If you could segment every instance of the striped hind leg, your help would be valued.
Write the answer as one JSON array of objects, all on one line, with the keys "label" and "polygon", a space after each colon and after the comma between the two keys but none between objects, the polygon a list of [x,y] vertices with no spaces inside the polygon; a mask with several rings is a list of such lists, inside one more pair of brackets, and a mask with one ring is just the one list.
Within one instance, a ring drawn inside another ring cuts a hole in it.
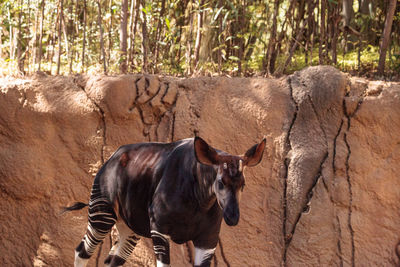
[{"label": "striped hind leg", "polygon": [[93,185],[90,199],[89,203],[88,220],[88,224],[86,233],[82,240],[75,250],[75,267],[85,267],[89,259],[93,254],[96,248],[99,244],[111,230],[112,227],[115,223],[117,218],[112,206],[106,197],[102,196],[99,184],[95,182]]},{"label": "striped hind leg", "polygon": [[124,264],[133,251],[136,245],[140,238],[140,237],[133,232],[123,221],[119,220],[116,225],[118,230],[119,238],[118,242],[114,245],[110,251],[108,256],[104,262],[106,266],[112,267],[121,266]]}]

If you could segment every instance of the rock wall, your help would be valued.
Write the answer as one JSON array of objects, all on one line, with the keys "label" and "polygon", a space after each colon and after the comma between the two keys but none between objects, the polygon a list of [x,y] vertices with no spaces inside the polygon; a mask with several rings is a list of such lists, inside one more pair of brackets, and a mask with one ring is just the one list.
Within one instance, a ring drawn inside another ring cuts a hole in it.
[{"label": "rock wall", "polygon": [[[0,261],[3,266],[69,266],[73,264],[74,250],[85,232],[88,211],[84,210],[61,215],[60,208],[75,201],[87,202],[94,175],[104,161],[122,144],[146,141],[170,141],[200,135],[215,147],[239,155],[266,135],[267,145],[262,164],[246,170],[246,184],[241,203],[241,219],[237,227],[223,226],[212,266],[393,266],[398,264],[400,207],[400,85],[348,77],[331,67],[311,67],[282,79],[244,78],[201,78],[181,79],[148,75],[52,77],[40,74],[24,79],[2,79],[0,85]],[[154,259],[150,240],[142,239],[126,266],[154,266]],[[172,266],[190,266],[193,259],[193,245],[189,243],[184,245],[172,245]],[[111,242],[107,237],[98,258],[96,253],[90,261],[90,267],[103,262]]]}]

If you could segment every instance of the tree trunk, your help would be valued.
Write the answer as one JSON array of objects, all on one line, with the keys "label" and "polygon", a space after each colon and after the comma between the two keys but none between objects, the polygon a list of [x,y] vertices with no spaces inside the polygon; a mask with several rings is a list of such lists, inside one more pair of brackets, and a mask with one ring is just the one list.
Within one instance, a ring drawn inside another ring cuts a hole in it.
[{"label": "tree trunk", "polygon": [[[222,53],[221,46],[223,42],[220,41],[223,40],[222,34],[223,28],[223,17],[221,13],[220,12],[218,19],[218,34],[217,38],[218,52],[217,59],[218,57],[218,70],[219,74],[221,74],[222,62]],[[223,1],[221,0],[219,0],[219,8],[222,8],[223,6]]]},{"label": "tree trunk", "polygon": [[337,5],[335,6],[334,7],[334,11],[331,17],[331,28],[333,32],[332,33],[331,47],[332,57],[332,62],[335,66],[337,63],[337,44],[339,32],[338,30],[341,17],[340,12],[340,7],[341,6]]},{"label": "tree trunk", "polygon": [[[68,58],[69,74],[72,74],[74,48],[75,48],[75,43],[74,45],[75,39],[75,33],[73,25],[77,23],[76,22],[73,17],[72,14],[76,14],[74,12],[74,4],[73,0],[70,4],[69,8],[69,12],[71,15],[71,19],[67,20],[68,24],[65,23],[65,19],[64,22],[64,31],[67,34],[69,34],[69,39],[67,43],[70,45],[69,49],[67,49],[68,53],[67,56]],[[66,28],[68,27],[69,31],[66,32]],[[75,10],[77,7],[76,5]]]},{"label": "tree trunk", "polygon": [[193,31],[193,17],[192,10],[193,4],[191,1],[188,5],[188,16],[189,30],[187,40],[186,49],[186,64],[187,68],[186,71],[186,75],[190,75],[192,74],[191,61],[192,55],[192,51]]},{"label": "tree trunk", "polygon": [[248,40],[247,45],[246,43],[245,49],[247,49],[246,53],[245,54],[244,60],[247,62],[249,61],[254,51],[254,44],[255,44],[257,40],[257,36],[255,35],[251,35]]},{"label": "tree trunk", "polygon": [[378,74],[382,76],[384,72],[386,55],[388,46],[390,42],[390,38],[393,20],[394,15],[396,8],[397,0],[390,0],[387,10],[386,21],[385,19],[385,24],[381,40],[380,49],[380,54],[378,68]]},{"label": "tree trunk", "polygon": [[[161,0],[161,8],[158,23],[156,33],[156,39],[155,37],[156,43],[155,50],[155,54],[154,58],[155,66],[157,66],[158,61],[159,49],[159,45],[161,32],[162,22],[165,10],[165,0]],[[156,68],[157,70],[157,67]]]},{"label": "tree trunk", "polygon": [[106,75],[107,72],[106,62],[105,53],[104,42],[103,35],[102,20],[102,16],[100,0],[97,0],[98,10],[98,23],[100,34],[100,42],[101,54],[103,66],[103,70]]},{"label": "tree trunk", "polygon": [[369,14],[370,18],[371,17],[374,15],[373,12],[373,6],[372,0],[360,0],[359,3],[359,12],[361,12],[363,14]]},{"label": "tree trunk", "polygon": [[83,13],[84,11],[83,18],[83,33],[82,54],[81,58],[82,58],[81,72],[84,72],[85,62],[85,57],[86,39],[86,33],[87,15],[87,0],[83,0],[84,4],[84,8]]},{"label": "tree trunk", "polygon": [[238,59],[239,57],[238,64],[238,75],[240,76],[242,73],[242,64],[244,53],[244,38],[243,36],[246,30],[246,11],[246,1],[244,1],[241,4],[240,8],[239,6],[239,22],[240,28],[239,32],[241,33],[241,38],[240,36],[238,42],[239,40]]},{"label": "tree trunk", "polygon": [[296,23],[296,30],[295,35],[291,38],[293,39],[290,43],[289,55],[287,57],[283,67],[281,73],[284,73],[289,65],[291,61],[291,59],[298,46],[303,40],[305,21],[304,22],[305,8],[305,1],[303,0],[299,3],[298,14],[297,12]]},{"label": "tree trunk", "polygon": [[[306,43],[305,44],[305,64],[310,65],[312,64],[313,55],[312,54],[312,48],[313,50],[312,43],[311,45],[314,32],[314,20],[315,22],[314,16],[315,2],[314,4],[312,0],[307,0],[307,33],[305,39]],[[310,58],[308,58],[308,57],[310,53]]]},{"label": "tree trunk", "polygon": [[39,43],[38,60],[38,71],[42,70],[41,69],[41,65],[42,51],[42,45],[43,33],[44,15],[44,8],[45,4],[44,0],[42,0],[41,3],[41,13],[40,30]]},{"label": "tree trunk", "polygon": [[20,1],[18,7],[19,5],[18,18],[18,32],[16,40],[17,54],[18,69],[20,73],[24,74],[24,60],[22,50],[22,1]]},{"label": "tree trunk", "polygon": [[325,46],[324,47],[325,39],[325,23],[326,5],[326,0],[321,0],[320,22],[320,29],[319,52],[319,64],[321,65],[325,63],[324,55],[324,51],[323,50]]},{"label": "tree trunk", "polygon": [[285,62],[281,73],[284,73],[289,65],[291,61],[291,59],[298,46],[298,44],[302,42],[303,36],[303,32],[304,28],[302,25],[298,30],[297,34],[296,35],[296,41],[295,39],[292,43],[291,49],[289,50],[289,54]]},{"label": "tree trunk", "polygon": [[343,14],[344,26],[350,26],[351,24],[352,19],[354,18],[354,14],[353,5],[354,0],[343,0]]},{"label": "tree trunk", "polygon": [[[10,58],[12,61],[15,57],[14,56],[14,45],[13,38],[14,38],[12,22],[11,24],[10,22],[9,27],[9,48]],[[11,21],[11,7],[9,4],[8,9],[8,21]]]},{"label": "tree trunk", "polygon": [[[354,12],[353,8],[353,4],[354,0],[343,0],[343,8],[342,12],[343,16],[343,20],[345,40],[346,40],[344,49],[346,52],[350,50],[354,47],[353,43],[355,40],[354,36],[351,35],[353,26]],[[350,40],[350,42],[347,41]]]},{"label": "tree trunk", "polygon": [[[80,1],[78,0],[76,0],[76,5],[75,3],[76,8],[75,13],[75,21],[74,25],[75,33],[75,38],[78,38],[79,40],[79,32],[80,32],[79,28],[80,24],[80,20],[79,17],[81,12],[82,12],[80,7],[79,5]],[[75,47],[74,50],[75,54],[74,52],[75,61],[78,63],[80,62],[79,59],[79,49]],[[79,70],[77,69],[74,71],[79,72]],[[78,46],[78,44],[74,44],[74,46]],[[77,41],[76,39],[73,41]]]},{"label": "tree trunk", "polygon": [[183,33],[182,29],[183,27],[181,23],[179,26],[179,36],[178,41],[179,45],[177,58],[178,64],[180,64],[182,49],[182,45],[181,41],[182,37],[182,31]]},{"label": "tree trunk", "polygon": [[61,58],[62,47],[61,42],[61,32],[63,17],[63,0],[60,0],[60,6],[59,19],[58,24],[59,22],[58,33],[58,47],[57,64],[57,70],[56,74],[59,75],[60,72]]},{"label": "tree trunk", "polygon": [[282,45],[282,42],[285,36],[286,32],[286,24],[288,20],[291,15],[294,5],[296,1],[290,1],[290,4],[287,11],[286,10],[285,18],[282,24],[281,29],[282,29],[277,39],[277,40],[272,48],[269,64],[269,71],[272,75],[273,74],[275,70],[275,63]]},{"label": "tree trunk", "polygon": [[[35,65],[37,61],[38,39],[38,28],[39,18],[40,4],[38,3],[39,4],[34,16],[34,22],[33,39],[31,43],[32,62],[33,66],[33,72],[35,69]],[[28,60],[28,72],[30,72],[30,64]],[[1,50],[0,52],[0,58],[1,56]],[[0,44],[1,46],[1,42],[0,40]],[[1,35],[0,37],[1,39]]]},{"label": "tree trunk", "polygon": [[298,33],[300,28],[304,27],[303,21],[305,13],[305,0],[299,0],[298,3],[298,10],[295,23],[295,31],[296,35],[292,37],[297,37],[297,33]]},{"label": "tree trunk", "polygon": [[[28,6],[28,11],[27,26],[23,28],[25,29],[23,30],[27,30],[29,33],[31,26],[31,15],[30,0],[28,0],[27,4]],[[26,44],[25,55],[27,63],[28,73],[30,72],[30,52],[31,54],[30,48],[29,41],[27,45]],[[36,46],[35,42],[32,47],[32,52],[35,48]],[[36,33],[36,24],[35,26],[34,33],[35,35]]]},{"label": "tree trunk", "polygon": [[110,65],[110,61],[113,48],[112,34],[113,22],[113,8],[112,10],[113,4],[113,0],[110,0],[109,3],[110,21],[110,23],[108,31],[108,53],[107,62],[108,66]]},{"label": "tree trunk", "polygon": [[[379,38],[377,38],[377,31],[373,30],[371,30],[377,28],[376,23],[378,21],[380,21],[378,15],[375,19],[375,9],[374,4],[375,6],[378,1],[366,0],[359,0],[359,8],[358,12],[362,14],[364,16],[360,16],[362,19],[363,27],[362,25],[360,31],[362,34],[362,41],[367,40],[369,44],[375,46],[375,45],[379,46]],[[381,14],[381,12],[378,13]],[[364,19],[367,18],[369,19]]]},{"label": "tree trunk", "polygon": [[279,12],[279,10],[280,0],[275,0],[273,17],[272,19],[272,23],[271,34],[269,39],[268,46],[266,54],[264,61],[264,65],[263,67],[264,71],[268,74],[270,74],[270,68],[269,70],[271,56],[274,52],[276,39],[277,29],[277,19]]},{"label": "tree trunk", "polygon": [[[69,58],[69,73],[71,74],[73,71],[73,65],[75,50],[75,39],[76,33],[74,25],[75,25],[78,23],[77,19],[78,1],[79,0],[76,0],[74,4],[73,4],[74,2],[71,3],[71,14],[74,14],[73,18],[71,15],[72,20],[70,24],[72,33],[70,38],[72,39],[70,41],[71,43]],[[74,5],[75,5],[75,11],[74,13],[73,5]]]},{"label": "tree trunk", "polygon": [[122,10],[120,28],[120,58],[120,72],[122,73],[126,73],[127,71],[127,32],[128,12],[128,0],[122,0]]},{"label": "tree trunk", "polygon": [[201,45],[201,39],[202,35],[201,32],[203,25],[203,13],[202,9],[204,5],[204,0],[201,0],[199,4],[198,14],[197,31],[195,46],[194,55],[195,55],[194,60],[194,65],[196,69],[198,62],[199,58],[199,54]]},{"label": "tree trunk", "polygon": [[[182,44],[183,28],[185,25],[185,18],[184,13],[186,9],[188,2],[189,1],[181,1],[179,6],[180,12],[179,18],[177,19],[178,35],[177,39],[178,47],[178,51],[176,59],[178,65],[180,65],[181,61],[182,49]],[[199,53],[199,58],[201,55],[201,50]]]},{"label": "tree trunk", "polygon": [[66,52],[67,60],[68,62],[69,58],[70,50],[68,37],[67,34],[66,25],[64,17],[64,14],[62,17],[62,23],[64,39]]},{"label": "tree trunk", "polygon": [[131,40],[131,44],[129,50],[129,63],[131,67],[131,69],[133,69],[134,63],[134,58],[135,50],[134,52],[135,41],[137,30],[137,24],[140,14],[140,9],[141,3],[140,5],[140,0],[135,0],[135,8],[135,12],[132,11],[132,17],[134,13],[135,14],[133,19],[131,22],[131,27],[130,25],[131,31],[131,37],[130,35]]},{"label": "tree trunk", "polygon": [[130,13],[129,27],[128,42],[127,54],[128,60],[128,68],[131,66],[132,54],[131,52],[134,45],[133,34],[133,25],[135,14],[135,0],[131,0]]},{"label": "tree trunk", "polygon": [[[147,23],[146,14],[142,9],[142,51],[143,59],[142,66],[142,70],[145,74],[148,70],[148,42]],[[142,8],[145,8],[145,0],[142,0]]]},{"label": "tree trunk", "polygon": [[[3,58],[3,44],[2,39],[3,31],[0,27],[0,58]],[[3,24],[3,19],[0,18],[0,23]]]},{"label": "tree trunk", "polygon": [[49,53],[47,54],[49,58],[48,60],[50,61],[50,66],[49,70],[50,74],[52,74],[52,70],[54,57],[55,52],[56,34],[58,28],[59,16],[59,10],[57,7],[57,13],[55,18],[54,20],[52,15],[51,18],[50,25],[52,25],[54,21],[54,29],[53,29],[51,37],[49,41],[49,45],[51,46],[51,53]]}]

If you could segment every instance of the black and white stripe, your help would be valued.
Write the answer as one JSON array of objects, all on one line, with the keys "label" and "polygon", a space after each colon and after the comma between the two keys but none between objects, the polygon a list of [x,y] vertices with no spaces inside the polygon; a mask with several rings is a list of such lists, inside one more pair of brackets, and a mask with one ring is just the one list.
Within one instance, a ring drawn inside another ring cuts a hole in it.
[{"label": "black and white stripe", "polygon": [[215,248],[208,249],[195,247],[195,255],[194,266],[197,267],[210,266],[212,258],[215,252]]},{"label": "black and white stripe", "polygon": [[169,245],[168,236],[160,233],[158,231],[152,230],[151,231],[151,236],[153,243],[153,248],[156,255],[157,263],[157,267],[162,267],[169,266],[170,262]]},{"label": "black and white stripe", "polygon": [[91,195],[89,203],[88,220],[88,224],[86,233],[82,240],[81,244],[76,248],[75,265],[78,266],[85,266],[87,263],[82,263],[82,259],[86,259],[90,258],[93,254],[96,248],[99,244],[111,230],[117,219],[116,215],[109,201],[106,197],[102,195],[99,184],[95,182],[92,188]]},{"label": "black and white stripe", "polygon": [[119,240],[112,248],[107,258],[104,263],[111,267],[123,265],[131,254],[140,238],[140,237],[135,234],[124,222],[120,221],[117,223],[117,227],[119,235]]}]

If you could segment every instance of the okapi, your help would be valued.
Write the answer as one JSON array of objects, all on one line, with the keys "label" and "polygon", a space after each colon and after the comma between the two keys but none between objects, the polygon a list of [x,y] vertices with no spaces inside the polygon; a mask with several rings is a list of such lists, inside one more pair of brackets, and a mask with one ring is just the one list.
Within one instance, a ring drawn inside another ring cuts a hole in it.
[{"label": "okapi", "polygon": [[86,266],[96,247],[111,230],[115,223],[119,233],[119,242],[112,247],[105,261],[106,266],[118,266],[123,265],[132,252],[140,236],[152,238],[157,266],[170,266],[169,239],[179,244],[192,241],[195,248],[194,266],[210,266],[218,241],[222,217],[229,226],[237,225],[239,218],[239,198],[245,184],[243,171],[246,166],[251,167],[256,165],[261,161],[266,143],[266,139],[250,148],[244,155],[237,156],[212,148],[202,138],[197,137],[169,143],[140,143],[121,146],[102,167],[94,179],[89,204],[78,202],[64,210],[77,210],[89,205],[87,231],[75,252],[75,267]]}]

